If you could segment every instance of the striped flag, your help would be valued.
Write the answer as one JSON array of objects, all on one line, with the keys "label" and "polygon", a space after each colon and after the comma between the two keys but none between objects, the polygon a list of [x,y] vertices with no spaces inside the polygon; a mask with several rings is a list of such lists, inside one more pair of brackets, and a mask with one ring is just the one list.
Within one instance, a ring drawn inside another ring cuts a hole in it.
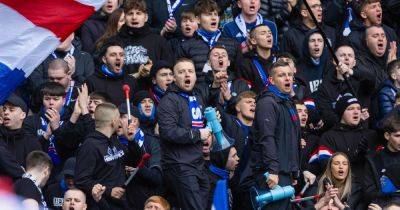
[{"label": "striped flag", "polygon": [[12,91],[31,74],[31,73],[49,54],[55,50],[58,45],[81,25],[87,19],[104,4],[105,0],[0,0],[0,100],[0,105],[4,102]]}]

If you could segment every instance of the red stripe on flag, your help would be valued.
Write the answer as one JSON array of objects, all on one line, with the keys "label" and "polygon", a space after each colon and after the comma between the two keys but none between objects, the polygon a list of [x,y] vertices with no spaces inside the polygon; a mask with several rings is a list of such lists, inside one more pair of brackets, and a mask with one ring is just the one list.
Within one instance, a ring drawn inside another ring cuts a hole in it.
[{"label": "red stripe on flag", "polygon": [[51,31],[58,37],[63,41],[68,36],[82,25],[84,21],[88,18],[95,12],[95,8],[87,5],[82,4],[74,0],[0,0],[0,2],[8,6],[18,12],[37,26],[45,28]]}]

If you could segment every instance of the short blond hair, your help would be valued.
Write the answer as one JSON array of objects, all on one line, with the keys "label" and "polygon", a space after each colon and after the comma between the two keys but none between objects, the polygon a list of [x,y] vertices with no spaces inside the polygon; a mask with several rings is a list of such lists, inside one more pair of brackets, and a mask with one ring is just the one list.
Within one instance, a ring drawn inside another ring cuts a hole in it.
[{"label": "short blond hair", "polygon": [[119,117],[119,113],[118,109],[114,104],[108,103],[102,103],[96,107],[94,114],[95,124],[96,128],[100,127],[104,127],[109,125],[113,119],[117,116]]}]

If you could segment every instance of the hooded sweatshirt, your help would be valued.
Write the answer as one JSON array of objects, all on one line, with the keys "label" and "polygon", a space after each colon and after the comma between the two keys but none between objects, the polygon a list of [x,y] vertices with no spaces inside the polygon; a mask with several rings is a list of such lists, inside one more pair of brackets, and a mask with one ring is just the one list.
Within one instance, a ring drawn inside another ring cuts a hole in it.
[{"label": "hooded sweatshirt", "polygon": [[[375,148],[377,139],[377,133],[373,130],[367,129],[360,125],[356,126],[351,126],[339,123],[330,130],[324,133],[321,137],[319,144],[318,150],[320,151],[324,148],[328,148],[328,151],[330,151],[331,155],[336,152],[342,152],[346,154],[349,158],[352,169],[353,174],[355,178],[361,178],[363,175],[363,169],[365,162],[365,158],[366,152]],[[327,158],[319,161],[321,165],[321,168],[325,168],[329,159]]]},{"label": "hooded sweatshirt", "polygon": [[308,44],[311,35],[319,32],[316,30],[311,30],[306,33],[303,43],[302,48],[302,57],[299,62],[297,66],[297,77],[299,78],[308,84],[309,91],[312,93],[318,90],[319,86],[322,82],[323,77],[328,74],[327,70],[327,66],[329,61],[329,56],[326,47],[323,47],[323,51],[321,57],[316,59],[312,58],[310,52]]},{"label": "hooded sweatshirt", "polygon": [[379,114],[379,119],[382,119],[388,115],[392,110],[395,103],[395,101],[396,95],[399,90],[394,84],[392,80],[388,79],[386,79],[383,83],[381,88],[378,93]]},{"label": "hooded sweatshirt", "polygon": [[37,150],[41,150],[41,147],[38,141],[35,141],[35,139],[26,138],[23,134],[22,129],[14,130],[10,130],[3,126],[0,126],[0,137],[7,145],[8,150],[13,154],[14,154],[19,164],[21,164],[24,168],[27,155],[32,151]]},{"label": "hooded sweatshirt", "polygon": [[[309,29],[308,27],[301,23],[293,25],[288,31],[287,30],[283,36],[283,39],[281,43],[282,44],[281,49],[283,51],[288,52],[294,56],[297,60],[303,56],[303,43],[305,39],[306,35],[306,33],[310,31],[311,30],[316,30],[314,29]],[[322,25],[322,29],[326,34],[329,41],[331,42],[332,46],[336,46],[335,45],[336,38],[335,29],[326,25]]]},{"label": "hooded sweatshirt", "polygon": [[114,135],[109,138],[97,130],[87,135],[86,139],[80,148],[77,155],[75,171],[75,182],[77,187],[82,190],[89,196],[94,185],[98,183],[106,187],[106,190],[103,195],[106,200],[112,209],[123,209],[125,196],[120,200],[112,199],[111,194],[112,188],[117,187],[123,187],[125,180],[125,165],[136,166],[141,157],[141,151],[136,142],[129,141],[127,147],[121,144],[115,135]]},{"label": "hooded sweatshirt", "polygon": [[140,64],[146,64],[150,58],[153,63],[158,60],[164,60],[173,63],[173,55],[170,47],[165,39],[159,35],[152,32],[146,23],[143,27],[139,28],[133,28],[126,25],[122,26],[118,34],[110,38],[110,41],[115,41],[119,42],[123,45],[125,53],[125,64],[128,71],[127,73],[133,73],[137,72]]}]

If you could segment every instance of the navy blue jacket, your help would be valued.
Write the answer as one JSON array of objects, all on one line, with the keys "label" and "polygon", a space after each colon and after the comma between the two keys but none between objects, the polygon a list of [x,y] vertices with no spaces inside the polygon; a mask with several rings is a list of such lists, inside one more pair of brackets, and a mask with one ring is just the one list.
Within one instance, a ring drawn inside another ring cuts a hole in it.
[{"label": "navy blue jacket", "polygon": [[395,87],[393,83],[390,79],[386,79],[383,83],[381,88],[378,94],[379,111],[380,119],[381,119],[387,116],[391,111],[392,110],[395,103],[395,98],[398,91],[398,88]]}]

